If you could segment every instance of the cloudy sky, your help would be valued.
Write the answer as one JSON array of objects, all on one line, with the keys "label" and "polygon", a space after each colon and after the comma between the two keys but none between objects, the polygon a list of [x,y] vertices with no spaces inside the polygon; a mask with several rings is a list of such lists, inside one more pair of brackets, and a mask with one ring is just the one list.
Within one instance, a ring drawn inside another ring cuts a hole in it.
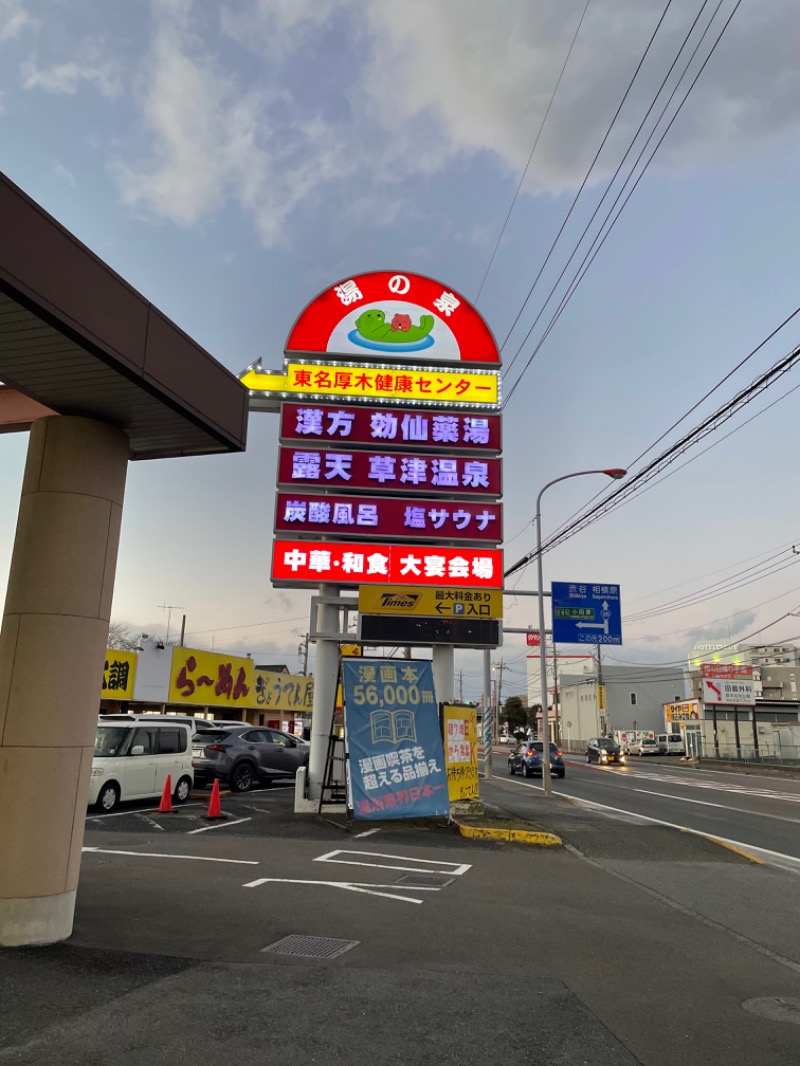
[{"label": "cloudy sky", "polygon": [[[506,561],[511,564],[532,548],[534,497],[545,481],[576,469],[627,465],[634,472],[800,343],[799,315],[674,429],[674,424],[800,305],[800,213],[797,209],[800,8],[790,0],[708,0],[308,0],[0,0],[0,168],[234,373],[258,358],[279,369],[286,334],[307,301],[332,282],[372,268],[427,273],[474,300],[503,346]],[[796,490],[796,393],[743,424],[795,386],[792,372],[672,467],[667,477],[545,556],[546,579],[617,582],[622,586],[625,642],[607,661],[661,663],[679,659],[696,638],[743,638],[800,606],[800,573],[791,546],[800,539],[800,498]],[[298,666],[297,643],[307,628],[309,594],[272,590],[269,579],[278,426],[274,416],[252,415],[245,455],[133,464],[130,470],[113,615],[137,631],[165,630],[187,615],[187,642]],[[0,574],[7,572],[27,440],[21,435],[1,438]],[[587,477],[552,489],[545,498],[543,531],[550,534],[604,486]],[[505,687],[522,692],[525,650],[519,637],[507,637]],[[620,216],[579,285],[571,285],[615,200]],[[480,660],[465,653],[456,658],[467,699],[480,692]],[[508,599],[506,625],[521,628],[535,622],[531,598]],[[763,630],[763,640],[800,638],[800,618],[787,617]],[[536,587],[531,567],[511,582],[522,590]],[[657,147],[629,201],[626,192]]]}]

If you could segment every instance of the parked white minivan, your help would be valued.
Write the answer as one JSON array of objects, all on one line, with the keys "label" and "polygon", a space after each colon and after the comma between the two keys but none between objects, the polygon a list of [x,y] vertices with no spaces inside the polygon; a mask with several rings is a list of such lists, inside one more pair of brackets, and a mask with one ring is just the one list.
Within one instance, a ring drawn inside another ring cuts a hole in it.
[{"label": "parked white minivan", "polygon": [[685,755],[684,740],[682,734],[676,733],[658,734],[656,739],[659,751],[659,754],[674,754]]},{"label": "parked white minivan", "polygon": [[88,801],[102,811],[110,812],[122,801],[161,797],[167,777],[171,776],[172,795],[175,802],[182,803],[188,799],[193,785],[191,741],[192,728],[188,721],[184,723],[179,721],[105,720],[101,718],[97,727]]}]

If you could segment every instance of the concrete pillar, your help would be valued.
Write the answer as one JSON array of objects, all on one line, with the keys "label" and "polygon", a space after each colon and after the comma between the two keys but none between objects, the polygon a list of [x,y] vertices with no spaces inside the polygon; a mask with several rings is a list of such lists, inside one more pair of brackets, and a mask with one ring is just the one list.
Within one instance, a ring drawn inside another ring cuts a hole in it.
[{"label": "concrete pillar", "polygon": [[116,428],[82,417],[52,416],[36,420],[31,431],[0,640],[0,946],[53,943],[71,935],[84,831],[89,780],[111,606],[128,456],[128,437]]},{"label": "concrete pillar", "polygon": [[[319,603],[316,612],[316,633],[329,635],[329,639],[319,635],[316,640],[313,705],[311,726],[308,783],[309,801],[315,801],[315,809],[321,796],[328,751],[329,740],[333,722],[339,673],[339,652],[340,608],[334,605]],[[333,585],[320,585],[319,592],[320,597],[334,597],[340,594],[340,587]],[[299,810],[299,799],[297,795],[295,809]]]},{"label": "concrete pillar", "polygon": [[432,667],[437,702],[450,703],[454,698],[454,645],[434,645],[432,649]]}]

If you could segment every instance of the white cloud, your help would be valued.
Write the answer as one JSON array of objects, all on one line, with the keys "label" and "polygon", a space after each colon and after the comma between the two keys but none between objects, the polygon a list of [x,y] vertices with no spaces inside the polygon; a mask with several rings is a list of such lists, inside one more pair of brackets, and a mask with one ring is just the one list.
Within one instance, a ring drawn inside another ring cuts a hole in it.
[{"label": "white cloud", "polygon": [[[583,0],[569,0],[556,6],[497,0],[489,6],[482,0],[406,0],[401,6],[389,0],[375,0],[363,9],[371,41],[365,87],[383,124],[397,129],[403,152],[413,152],[415,142],[420,166],[433,159],[437,164],[459,152],[489,152],[518,174],[527,159],[583,7]],[[686,111],[667,141],[670,165],[712,164],[742,151],[751,154],[769,140],[797,127],[800,73],[794,53],[800,29],[800,8],[791,0],[742,9],[736,16],[688,102]],[[530,173],[532,187],[559,192],[580,182],[655,26],[662,5],[631,0],[591,5],[539,144]],[[635,130],[699,8],[698,0],[683,0],[673,6],[625,109],[606,157],[606,169],[616,165],[624,146]],[[432,119],[439,130],[438,142],[422,144],[412,136],[415,123],[425,132]],[[733,5],[727,4],[700,54],[704,55]]]},{"label": "white cloud", "polygon": [[35,20],[23,6],[22,0],[0,0],[0,42],[17,38],[25,28],[32,28],[37,24]]},{"label": "white cloud", "polygon": [[28,90],[37,89],[56,94],[77,94],[82,81],[92,85],[104,96],[110,97],[118,94],[121,89],[120,77],[111,61],[104,56],[105,49],[102,41],[94,38],[85,38],[77,46],[75,58],[41,69],[31,60],[24,62],[21,68],[23,87]]},{"label": "white cloud", "polygon": [[257,88],[244,92],[235,76],[226,72],[197,38],[188,33],[184,24],[185,6],[181,4],[180,19],[174,18],[174,3],[158,6],[158,24],[142,87],[144,121],[155,142],[152,159],[137,165],[117,163],[116,169],[124,201],[182,225],[190,225],[223,206],[228,197],[235,199],[253,218],[266,245],[279,240],[285,220],[291,211],[317,188],[352,170],[332,131],[322,121],[312,118],[283,127],[273,114],[291,103],[283,89]]},{"label": "white cloud", "polygon": [[[116,165],[124,201],[182,225],[191,225],[233,201],[252,217],[265,244],[278,242],[293,210],[327,186],[358,173],[360,198],[394,183],[398,213],[402,208],[402,182],[412,174],[433,174],[480,154],[518,175],[526,161],[585,0],[563,0],[557,5],[509,0],[403,0],[254,0],[229,3],[218,10],[223,39],[214,34],[207,9],[188,0],[153,0],[155,30],[139,94],[152,151],[148,159]],[[800,8],[791,0],[777,1],[738,13],[656,162],[673,170],[719,165],[753,152],[797,129],[800,72],[791,51],[800,30]],[[655,0],[599,0],[590,7],[531,168],[526,189],[539,194],[575,189],[595,152],[663,8]],[[607,175],[616,164],[699,7],[699,0],[675,0],[650,60],[602,160]],[[245,50],[247,63],[237,64],[235,46]]]}]

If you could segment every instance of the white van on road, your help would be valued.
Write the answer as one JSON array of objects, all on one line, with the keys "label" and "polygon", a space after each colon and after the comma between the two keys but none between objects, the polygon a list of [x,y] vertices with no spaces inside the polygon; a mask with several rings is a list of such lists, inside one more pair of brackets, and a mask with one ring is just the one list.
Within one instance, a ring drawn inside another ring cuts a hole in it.
[{"label": "white van on road", "polygon": [[659,754],[671,754],[684,755],[685,751],[684,740],[682,734],[677,733],[657,734],[656,741],[658,746]]},{"label": "white van on road", "polygon": [[170,776],[174,802],[183,803],[189,798],[193,785],[191,741],[192,728],[189,722],[169,721],[105,721],[101,718],[97,726],[88,802],[107,814],[124,801],[161,797],[167,777]]}]

